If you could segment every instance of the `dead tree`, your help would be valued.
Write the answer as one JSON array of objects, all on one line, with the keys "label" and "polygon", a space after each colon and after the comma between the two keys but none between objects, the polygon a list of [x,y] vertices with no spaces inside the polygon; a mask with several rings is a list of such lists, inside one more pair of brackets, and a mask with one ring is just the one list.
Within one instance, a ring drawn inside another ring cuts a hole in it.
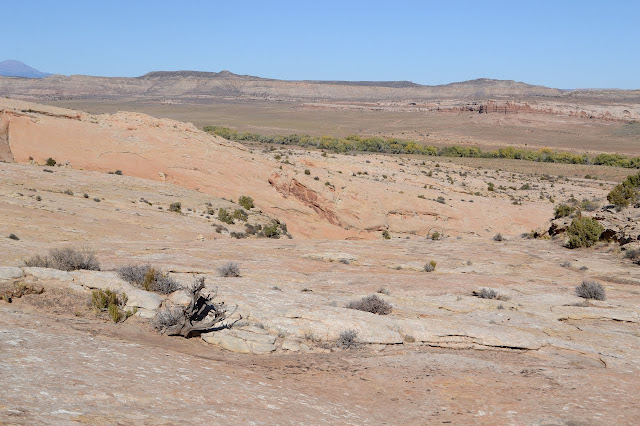
[{"label": "dead tree", "polygon": [[188,338],[206,331],[227,327],[228,325],[220,324],[234,312],[229,313],[224,303],[214,303],[213,300],[217,294],[209,295],[204,295],[200,293],[205,288],[205,281],[204,276],[196,279],[193,285],[188,288],[191,298],[189,305],[185,307],[173,308],[158,313],[154,322],[154,326],[162,333],[171,336],[181,336]]}]

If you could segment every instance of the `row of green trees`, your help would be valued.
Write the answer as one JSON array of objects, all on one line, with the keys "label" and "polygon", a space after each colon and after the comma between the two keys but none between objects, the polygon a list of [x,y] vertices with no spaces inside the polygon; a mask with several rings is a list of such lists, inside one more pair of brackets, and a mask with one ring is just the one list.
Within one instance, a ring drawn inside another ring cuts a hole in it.
[{"label": "row of green trees", "polygon": [[352,135],[345,137],[322,136],[318,137],[301,134],[281,135],[274,136],[248,132],[240,132],[226,127],[216,126],[205,126],[204,131],[234,141],[246,141],[262,143],[299,146],[332,151],[337,153],[360,152],[369,152],[399,154],[417,154],[431,156],[454,157],[519,159],[528,161],[573,164],[580,164],[603,165],[627,168],[640,168],[640,157],[631,157],[618,154],[611,154],[605,153],[594,156],[557,151],[547,148],[532,150],[511,147],[507,147],[489,151],[484,151],[475,147],[454,146],[438,147],[421,144],[415,141],[392,138],[388,139],[377,137],[364,138],[356,135]]}]

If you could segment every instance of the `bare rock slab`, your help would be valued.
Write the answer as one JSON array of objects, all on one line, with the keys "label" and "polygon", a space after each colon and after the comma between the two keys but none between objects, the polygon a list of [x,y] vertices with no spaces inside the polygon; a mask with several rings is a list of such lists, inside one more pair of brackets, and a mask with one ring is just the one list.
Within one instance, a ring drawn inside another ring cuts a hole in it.
[{"label": "bare rock slab", "polygon": [[243,330],[223,329],[225,330],[216,331],[202,334],[202,338],[205,342],[216,345],[233,352],[257,354],[267,354],[276,350],[275,337],[265,334],[260,334]]},{"label": "bare rock slab", "polygon": [[20,278],[24,275],[24,273],[21,268],[17,267],[0,267],[0,280],[8,280]]}]

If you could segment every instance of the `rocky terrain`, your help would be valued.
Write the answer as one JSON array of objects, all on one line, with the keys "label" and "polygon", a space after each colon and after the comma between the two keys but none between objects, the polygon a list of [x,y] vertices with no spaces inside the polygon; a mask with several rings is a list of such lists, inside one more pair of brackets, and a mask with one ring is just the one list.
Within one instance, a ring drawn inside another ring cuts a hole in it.
[{"label": "rocky terrain", "polygon": [[136,78],[121,77],[69,76],[55,75],[40,79],[0,77],[0,95],[35,100],[57,101],[75,99],[91,99],[108,100],[133,98],[145,102],[204,104],[224,100],[282,102],[308,105],[318,108],[416,112],[474,112],[488,114],[535,114],[619,121],[640,119],[640,90],[590,89],[561,90],[512,81],[502,80],[482,79],[437,86],[428,86],[407,82],[287,81],[235,74],[227,71],[216,73],[187,71],[172,72],[152,72]]},{"label": "rocky terrain", "polygon": [[[640,413],[635,403],[639,389],[639,266],[624,258],[618,243],[602,241],[590,249],[564,249],[564,235],[547,236],[554,205],[577,197],[604,206],[613,181],[511,172],[446,163],[439,159],[405,158],[380,155],[343,156],[302,150],[249,148],[206,134],[190,124],[132,113],[98,115],[11,100],[1,100],[0,177],[0,292],[34,289],[31,293],[0,302],[0,422],[11,423],[172,424],[181,422],[377,424],[381,423],[528,424],[633,424]],[[204,276],[207,289],[230,308],[232,327],[190,339],[158,335],[148,322],[160,310],[186,303],[182,289],[164,296],[133,286],[119,277],[118,268],[132,264],[152,264],[185,286]],[[101,271],[66,271],[25,266],[24,259],[64,246],[94,250]],[[86,304],[95,288],[126,292],[133,316],[117,324]],[[392,305],[392,311],[384,316],[347,308],[348,304],[372,293]],[[257,205],[231,224],[219,220],[220,207],[233,212],[241,195],[251,196]],[[586,300],[577,296],[574,288],[586,279],[603,283],[607,300]],[[274,223],[287,224],[279,239],[260,238],[246,230]],[[221,277],[217,268],[230,261],[239,263],[240,277]],[[355,331],[355,347],[336,347],[342,333]],[[487,299],[473,295],[483,288],[496,290],[497,298]],[[633,206],[625,214],[635,218]],[[432,272],[424,269],[433,260]]]}]

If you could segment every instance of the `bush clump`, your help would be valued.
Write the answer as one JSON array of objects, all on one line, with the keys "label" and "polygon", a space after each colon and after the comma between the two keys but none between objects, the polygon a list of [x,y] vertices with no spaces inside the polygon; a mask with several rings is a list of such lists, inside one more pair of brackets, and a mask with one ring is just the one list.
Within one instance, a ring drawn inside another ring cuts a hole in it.
[{"label": "bush clump", "polygon": [[346,308],[354,309],[371,313],[379,315],[386,315],[392,312],[392,305],[382,299],[376,295],[370,295],[364,297],[359,300],[349,302]]},{"label": "bush clump", "polygon": [[253,198],[249,196],[240,196],[239,199],[238,204],[244,208],[244,209],[249,210],[255,206]]},{"label": "bush clump", "polygon": [[162,271],[155,268],[148,264],[141,265],[132,265],[124,266],[118,269],[118,275],[124,280],[137,287],[142,288],[147,291],[157,292],[163,294],[169,294],[183,288],[179,283]]},{"label": "bush clump", "polygon": [[179,202],[172,202],[169,207],[169,211],[177,213],[181,213],[181,203]]},{"label": "bush clump", "polygon": [[39,255],[35,255],[23,261],[27,267],[39,267],[59,269],[64,271],[83,270],[100,270],[100,266],[98,261],[95,256],[94,252],[89,250],[77,250],[73,248],[64,248],[60,249],[51,249],[48,255],[44,256]]},{"label": "bush clump", "polygon": [[622,183],[613,188],[613,189],[607,196],[607,200],[619,210],[627,206],[631,203],[636,201],[637,197],[637,189],[640,185],[640,172],[636,174],[628,176]]},{"label": "bush clump", "polygon": [[12,233],[11,232],[8,236],[9,239],[15,240],[17,241],[21,239],[16,235],[17,234]]},{"label": "bush clump", "polygon": [[57,162],[56,161],[56,160],[50,157],[46,160],[46,161],[45,165],[51,167],[55,166]]},{"label": "bush clump", "polygon": [[567,243],[567,247],[573,249],[583,247],[589,247],[596,243],[604,230],[604,227],[596,220],[590,217],[579,216],[573,219],[573,220],[567,229],[567,234],[569,238]]},{"label": "bush clump", "polygon": [[99,289],[93,291],[91,297],[91,305],[98,310],[102,312],[107,312],[110,318],[116,323],[117,323],[133,315],[134,311],[128,310],[130,311],[125,312],[121,309],[126,305],[128,299],[125,293],[119,294],[110,290],[103,290]]},{"label": "bush clump", "polygon": [[240,277],[240,270],[239,265],[235,262],[230,261],[224,264],[217,269],[218,275],[221,277]]},{"label": "bush clump", "polygon": [[575,210],[574,208],[566,204],[558,204],[554,209],[554,218],[557,219],[568,216],[574,212]]},{"label": "bush clump", "polygon": [[391,239],[391,236],[389,232],[387,231],[389,230],[383,230],[382,233],[382,238],[387,240]]},{"label": "bush clump", "polygon": [[493,240],[499,242],[501,242],[505,240],[504,236],[500,233],[494,235]]},{"label": "bush clump", "polygon": [[500,297],[498,293],[495,290],[491,289],[483,288],[480,290],[473,290],[472,295],[480,298],[487,299],[499,299]]},{"label": "bush clump", "polygon": [[242,209],[235,209],[233,214],[232,216],[233,220],[235,220],[246,221],[248,218],[248,214]]},{"label": "bush clump", "polygon": [[437,263],[436,261],[432,260],[429,263],[425,264],[424,269],[425,272],[431,272],[435,271]]},{"label": "bush clump", "polygon": [[605,300],[606,298],[604,287],[598,282],[585,280],[582,284],[576,287],[576,294],[580,297],[587,299],[601,300]]},{"label": "bush clump", "polygon": [[357,341],[357,330],[349,329],[342,332],[341,333],[336,342],[336,347],[343,349],[348,349],[357,347],[359,345]]},{"label": "bush clump", "polygon": [[221,222],[229,224],[233,224],[234,222],[234,217],[224,208],[220,208],[218,212],[218,218]]},{"label": "bush clump", "polygon": [[640,265],[640,249],[632,249],[625,252],[624,258],[630,260],[634,263]]}]

